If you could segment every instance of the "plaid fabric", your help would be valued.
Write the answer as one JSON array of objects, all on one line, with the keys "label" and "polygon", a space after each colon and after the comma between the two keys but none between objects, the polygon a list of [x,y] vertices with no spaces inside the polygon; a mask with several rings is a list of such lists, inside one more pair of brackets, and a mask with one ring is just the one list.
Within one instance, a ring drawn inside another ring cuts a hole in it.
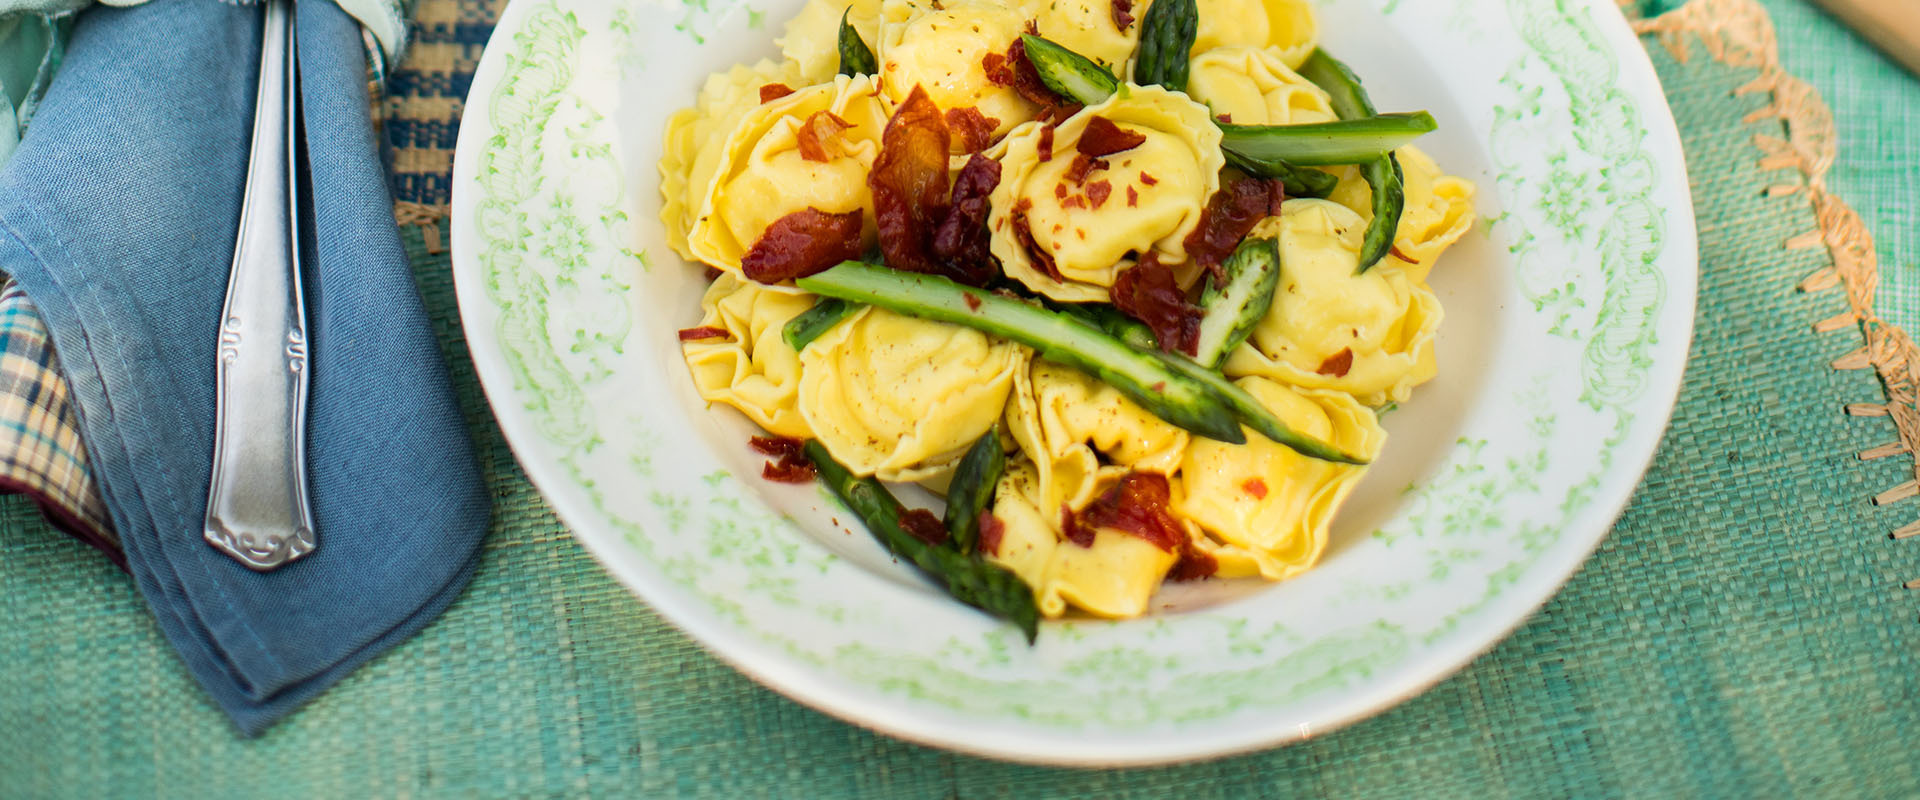
[{"label": "plaid fabric", "polygon": [[107,510],[94,485],[84,445],[80,439],[78,415],[44,324],[26,295],[9,278],[0,290],[0,489],[30,496],[56,526],[99,548],[124,566]]}]

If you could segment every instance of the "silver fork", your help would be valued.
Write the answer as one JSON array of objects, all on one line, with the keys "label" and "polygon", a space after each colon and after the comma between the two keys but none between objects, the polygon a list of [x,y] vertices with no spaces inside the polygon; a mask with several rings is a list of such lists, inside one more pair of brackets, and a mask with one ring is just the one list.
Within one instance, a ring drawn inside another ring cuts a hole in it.
[{"label": "silver fork", "polygon": [[212,545],[254,570],[269,571],[311,552],[318,544],[307,497],[305,443],[308,361],[299,259],[297,124],[297,51],[292,0],[266,0],[262,53],[247,177],[237,240],[218,339],[215,446],[203,537]]}]

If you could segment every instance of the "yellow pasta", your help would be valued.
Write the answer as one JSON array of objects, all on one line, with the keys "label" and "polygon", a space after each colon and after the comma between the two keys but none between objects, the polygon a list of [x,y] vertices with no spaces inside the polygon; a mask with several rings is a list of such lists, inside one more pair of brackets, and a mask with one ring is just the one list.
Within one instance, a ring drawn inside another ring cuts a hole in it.
[{"label": "yellow pasta", "polygon": [[726,330],[727,338],[683,342],[682,350],[702,399],[731,405],[767,431],[784,437],[807,438],[813,434],[796,406],[802,370],[799,357],[781,337],[782,328],[790,319],[814,305],[815,297],[794,289],[764,286],[731,274],[723,274],[709,287],[703,299],[704,314],[700,326]]},{"label": "yellow pasta", "polygon": [[881,0],[809,0],[799,13],[787,22],[783,35],[775,41],[785,58],[796,65],[804,82],[810,84],[828,82],[839,70],[838,37],[842,14],[871,49],[878,41]]},{"label": "yellow pasta", "polygon": [[1233,124],[1256,125],[1284,125],[1325,122],[1337,119],[1326,92],[1299,75],[1285,63],[1276,49],[1244,46],[1229,46],[1208,51],[1191,60],[1187,93],[1196,100],[1207,105],[1216,116],[1228,116]]},{"label": "yellow pasta", "polygon": [[1033,590],[1040,613],[1052,619],[1063,615],[1070,606],[1098,616],[1114,618],[1137,617],[1147,610],[1149,600],[1177,559],[1174,555],[1139,537],[1111,529],[1095,528],[1092,546],[1084,547],[1062,539],[1057,528],[1060,514],[1043,512],[1037,499],[1038,478],[1032,463],[1022,460],[1010,464],[997,489],[993,512],[1003,525],[1003,535],[997,549],[986,557],[1018,574]]},{"label": "yellow pasta", "polygon": [[798,68],[793,63],[762,60],[752,65],[740,65],[708,77],[694,106],[670,115],[663,141],[663,155],[659,165],[663,203],[661,217],[670,245],[687,260],[699,260],[688,244],[688,233],[700,216],[709,213],[705,208],[706,197],[721,159],[726,137],[746,115],[759,107],[759,87],[775,83],[791,85],[800,80]]},{"label": "yellow pasta", "polygon": [[1281,61],[1291,68],[1298,68],[1318,45],[1317,21],[1307,0],[1197,0],[1198,26],[1192,54],[1199,55],[1217,48],[1239,45],[1274,49]]},{"label": "yellow pasta", "polygon": [[1190,437],[1186,431],[1162,421],[1109,386],[1077,370],[1037,360],[1014,383],[1014,393],[1006,409],[1008,429],[1023,454],[1036,466],[1036,488],[1033,500],[1056,515],[1063,505],[1078,511],[1091,501],[1100,482],[1134,470],[1170,474],[1177,466]]},{"label": "yellow pasta", "polygon": [[[1216,558],[1223,576],[1258,574],[1272,581],[1292,577],[1312,567],[1324,549],[1332,519],[1345,498],[1364,474],[1364,468],[1310,459],[1247,429],[1247,444],[1231,445],[1195,437],[1185,451],[1175,503],[1178,514],[1199,524],[1213,538],[1200,540],[1202,549]],[[1378,454],[1386,438],[1373,412],[1343,392],[1292,388],[1258,376],[1236,381],[1295,430],[1369,459]]]},{"label": "yellow pasta", "polygon": [[[811,208],[831,214],[863,210],[867,217],[865,236],[873,240],[872,197],[865,178],[875,160],[890,110],[867,77],[836,76],[832,82],[809,87],[759,105],[741,115],[719,144],[712,172],[693,171],[688,190],[693,220],[687,235],[691,256],[726,271],[739,270],[740,260],[771,223],[789,214]],[[829,113],[852,125],[826,139],[825,161],[808,159],[800,148],[800,131],[818,113]]]},{"label": "yellow pasta", "polygon": [[[1040,35],[1077,53],[1109,67],[1117,75],[1124,79],[1138,45],[1141,27],[1137,19],[1123,31],[1113,21],[1111,0],[1022,0],[1020,7],[1024,16],[1034,21]],[[1134,12],[1136,16],[1144,12],[1145,4],[1141,3]]]},{"label": "yellow pasta", "polygon": [[966,0],[944,3],[934,0],[883,0],[880,36],[880,82],[894,103],[904,102],[916,86],[923,87],[932,101],[944,111],[972,107],[996,123],[993,136],[1003,135],[1034,116],[1038,108],[1009,86],[997,84],[987,75],[985,63],[989,56],[1004,55],[1023,32],[1027,18],[1014,8],[989,0]]},{"label": "yellow pasta", "polygon": [[[1117,273],[1135,264],[1135,255],[1151,251],[1170,267],[1186,261],[1184,238],[1198,225],[1202,211],[1217,188],[1224,159],[1219,148],[1220,134],[1205,108],[1182,94],[1155,87],[1130,87],[1107,101],[1087,107],[1049,132],[1036,122],[1015,132],[989,153],[1003,161],[1002,178],[991,197],[992,252],[1008,276],[1051,298],[1071,302],[1106,301]],[[1105,157],[1106,168],[1096,168],[1079,182],[1068,177],[1080,138],[1095,117],[1146,138],[1139,146]],[[1027,250],[1021,220],[1035,250],[1045,253],[1062,279],[1057,281]],[[1050,158],[1042,158],[1042,143],[1050,143]],[[1095,192],[1097,184],[1105,184],[1106,192]]]},{"label": "yellow pasta", "polygon": [[1356,272],[1365,222],[1349,208],[1326,200],[1298,199],[1285,202],[1282,216],[1264,221],[1254,235],[1278,236],[1282,255],[1280,278],[1272,306],[1246,343],[1230,356],[1224,368],[1232,376],[1259,375],[1297,386],[1345,391],[1370,406],[1405,400],[1415,386],[1432,378],[1437,370],[1432,340],[1443,314],[1434,294],[1387,260],[1362,273]]},{"label": "yellow pasta", "polygon": [[[1415,282],[1424,282],[1435,261],[1473,226],[1475,219],[1473,204],[1474,185],[1466,179],[1445,174],[1431,157],[1410,144],[1395,151],[1402,169],[1405,201],[1390,262],[1399,265]],[[1363,219],[1371,220],[1371,191],[1356,169],[1349,169],[1328,198],[1356,210]]]},{"label": "yellow pasta", "polygon": [[893,481],[924,481],[950,469],[970,444],[991,429],[1001,415],[1016,374],[1028,363],[1026,349],[959,326],[922,320],[869,308],[815,339],[800,355],[799,411],[814,435],[838,460],[856,473]]}]

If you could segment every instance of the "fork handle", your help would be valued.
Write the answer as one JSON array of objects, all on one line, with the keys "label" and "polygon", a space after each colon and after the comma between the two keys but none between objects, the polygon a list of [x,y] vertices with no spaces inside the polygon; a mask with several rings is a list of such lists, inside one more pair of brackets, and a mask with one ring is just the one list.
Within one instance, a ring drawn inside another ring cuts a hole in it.
[{"label": "fork handle", "polygon": [[246,183],[235,252],[218,336],[215,445],[204,532],[207,542],[255,570],[271,570],[313,551],[317,540],[307,498],[305,459],[305,414],[309,371],[298,250],[296,45],[290,0],[267,0],[259,81]]}]

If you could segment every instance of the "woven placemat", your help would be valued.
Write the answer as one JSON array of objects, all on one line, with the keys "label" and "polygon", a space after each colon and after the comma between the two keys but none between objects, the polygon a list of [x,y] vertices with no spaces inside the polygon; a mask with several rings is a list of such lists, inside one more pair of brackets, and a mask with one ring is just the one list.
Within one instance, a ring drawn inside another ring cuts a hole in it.
[{"label": "woven placemat", "polygon": [[[487,412],[460,334],[445,253],[432,253],[424,225],[405,229],[420,281],[443,336],[497,501],[496,521],[471,588],[440,621],[255,740],[239,740],[166,648],[127,577],[84,546],[50,532],[24,501],[0,504],[0,797],[321,796],[1065,797],[1372,796],[1415,789],[1419,796],[1912,795],[1920,777],[1906,745],[1920,729],[1920,625],[1902,581],[1920,574],[1920,552],[1887,540],[1914,512],[1866,499],[1913,476],[1906,458],[1860,462],[1852,455],[1895,438],[1887,419],[1842,416],[1843,402],[1884,403],[1874,371],[1829,368],[1861,342],[1857,328],[1817,332],[1812,324],[1850,311],[1844,292],[1798,292],[1795,284],[1835,265],[1824,247],[1783,248],[1820,224],[1805,196],[1768,188],[1808,182],[1794,165],[1763,170],[1755,137],[1791,138],[1767,90],[1735,94],[1761,71],[1719,63],[1685,36],[1686,64],[1661,46],[1650,47],[1680,122],[1699,210],[1702,262],[1697,332],[1681,400],[1659,456],[1615,531],[1576,577],[1516,634],[1435,689],[1372,720],[1288,748],[1195,765],[1131,771],[1070,771],[1006,765],[910,745],[839,722],[770,693],[711,657],[614,584],[559,525],[512,459]],[[398,75],[388,123],[401,199],[435,213],[446,179],[418,160],[451,147],[451,129],[400,123],[408,103],[458,102],[496,2],[423,2],[415,64],[444,47],[434,75]]]}]

